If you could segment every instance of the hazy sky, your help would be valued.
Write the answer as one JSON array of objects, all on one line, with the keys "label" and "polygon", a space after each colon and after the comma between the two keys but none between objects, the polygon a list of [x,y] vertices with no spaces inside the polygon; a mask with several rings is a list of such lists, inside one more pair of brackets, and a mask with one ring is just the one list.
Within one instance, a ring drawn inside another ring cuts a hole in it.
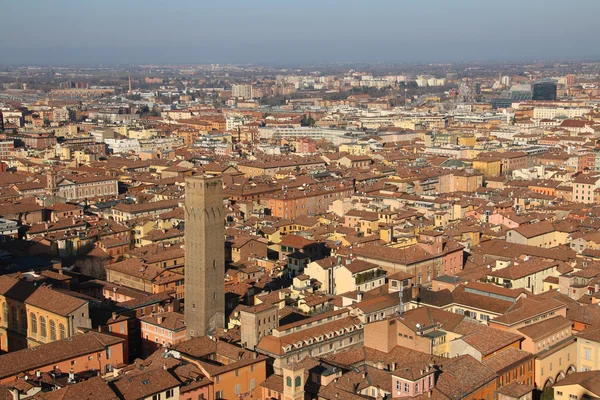
[{"label": "hazy sky", "polygon": [[1,8],[0,63],[65,64],[190,63],[303,63],[337,61],[389,61],[398,62],[431,61],[599,58],[600,0],[296,0],[30,0],[6,0]]}]

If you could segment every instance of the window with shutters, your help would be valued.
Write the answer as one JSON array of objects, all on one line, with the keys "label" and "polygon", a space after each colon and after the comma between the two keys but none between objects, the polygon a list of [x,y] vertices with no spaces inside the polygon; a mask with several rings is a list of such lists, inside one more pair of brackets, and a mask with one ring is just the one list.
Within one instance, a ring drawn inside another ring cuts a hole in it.
[{"label": "window with shutters", "polygon": [[34,313],[30,313],[30,317],[31,333],[33,334],[37,334],[37,318],[35,314]]},{"label": "window with shutters", "polygon": [[47,334],[46,325],[46,321],[45,317],[41,316],[40,317],[40,334],[42,338],[46,338]]},{"label": "window with shutters", "polygon": [[50,320],[49,322],[50,336],[50,340],[52,341],[56,341],[56,328],[54,320]]}]

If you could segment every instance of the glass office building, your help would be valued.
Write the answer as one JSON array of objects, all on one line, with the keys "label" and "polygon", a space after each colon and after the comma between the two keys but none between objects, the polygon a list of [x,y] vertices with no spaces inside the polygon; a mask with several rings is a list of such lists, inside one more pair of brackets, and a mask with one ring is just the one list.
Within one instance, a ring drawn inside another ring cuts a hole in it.
[{"label": "glass office building", "polygon": [[557,96],[557,84],[554,82],[538,82],[532,84],[532,100],[547,100],[552,101],[556,100]]}]

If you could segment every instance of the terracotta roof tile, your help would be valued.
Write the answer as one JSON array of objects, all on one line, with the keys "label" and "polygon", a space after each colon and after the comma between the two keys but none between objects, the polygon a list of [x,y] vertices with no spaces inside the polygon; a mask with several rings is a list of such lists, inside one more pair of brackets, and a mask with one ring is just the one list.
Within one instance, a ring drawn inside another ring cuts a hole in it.
[{"label": "terracotta roof tile", "polygon": [[548,318],[539,322],[518,329],[519,332],[535,341],[542,338],[552,334],[556,332],[567,328],[571,326],[572,322],[568,319],[562,316],[557,316],[552,318]]},{"label": "terracotta roof tile", "polygon": [[120,399],[117,395],[101,377],[96,376],[88,380],[75,384],[71,384],[59,389],[47,392],[43,392],[31,397],[31,399],[38,400],[116,400]]},{"label": "terracotta roof tile", "polygon": [[482,354],[482,356],[486,356],[501,350],[505,347],[516,342],[520,342],[523,338],[522,336],[508,331],[492,328],[482,325],[478,330],[459,339],[462,340],[474,348]]},{"label": "terracotta roof tile", "polygon": [[493,381],[497,375],[491,368],[479,362],[470,355],[465,355],[454,358],[441,361],[441,373],[436,383],[436,388],[441,391],[444,395],[454,398],[462,398]]},{"label": "terracotta roof tile", "polygon": [[77,334],[69,338],[45,344],[32,348],[11,352],[0,356],[0,378],[10,377],[19,373],[33,371],[40,367],[59,363],[61,361],[88,354],[104,351],[106,347],[124,342],[124,339],[98,332],[91,331],[83,334]]},{"label": "terracotta roof tile", "polygon": [[87,301],[41,286],[36,289],[27,299],[25,303],[62,316],[66,316],[75,310],[87,304]]},{"label": "terracotta roof tile", "polygon": [[162,369],[154,369],[137,375],[131,376],[125,376],[114,383],[114,386],[122,398],[129,399],[144,399],[150,397],[155,394],[163,392],[168,389],[178,387],[180,383],[169,371]]},{"label": "terracotta roof tile", "polygon": [[566,306],[558,300],[552,299],[521,298],[513,305],[504,314],[493,319],[492,322],[504,325],[512,325],[522,321],[524,321],[537,315],[557,310]]}]

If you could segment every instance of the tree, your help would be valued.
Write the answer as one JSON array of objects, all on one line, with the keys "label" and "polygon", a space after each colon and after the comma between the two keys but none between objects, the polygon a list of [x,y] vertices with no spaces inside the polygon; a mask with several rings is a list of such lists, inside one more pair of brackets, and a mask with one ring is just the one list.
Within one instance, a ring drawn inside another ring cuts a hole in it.
[{"label": "tree", "polygon": [[543,390],[540,396],[540,400],[554,400],[554,390],[551,388]]},{"label": "tree", "polygon": [[106,272],[105,267],[108,263],[108,259],[102,259],[98,257],[90,256],[85,257],[77,260],[74,265],[79,271],[81,274],[103,280],[106,279]]},{"label": "tree", "polygon": [[312,117],[305,114],[302,118],[300,122],[302,127],[303,126],[306,127],[310,127],[315,125],[315,121]]},{"label": "tree", "polygon": [[149,105],[143,105],[140,109],[140,115],[143,116],[148,114],[149,112],[150,114],[150,110],[148,106]]}]

